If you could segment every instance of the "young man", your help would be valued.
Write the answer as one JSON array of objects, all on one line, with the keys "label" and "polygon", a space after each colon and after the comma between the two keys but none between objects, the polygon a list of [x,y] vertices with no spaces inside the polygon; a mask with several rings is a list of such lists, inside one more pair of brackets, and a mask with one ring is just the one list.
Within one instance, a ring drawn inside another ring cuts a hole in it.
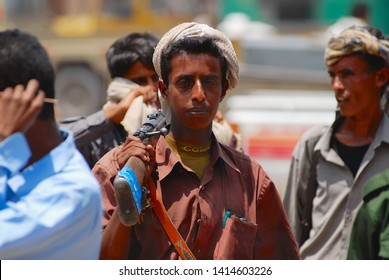
[{"label": "young man", "polygon": [[99,159],[110,150],[124,142],[128,134],[134,132],[146,119],[147,115],[159,107],[157,96],[157,87],[158,77],[154,69],[152,62],[152,56],[158,41],[156,37],[149,33],[133,33],[120,38],[113,43],[107,51],[106,56],[107,64],[110,75],[113,80],[109,86],[107,92],[107,99],[109,100],[102,110],[84,118],[69,118],[62,121],[60,125],[74,131],[77,146],[91,167],[92,168]]},{"label": "young man", "polygon": [[0,31],[0,232],[0,259],[98,259],[101,239],[101,229],[100,224],[102,209],[101,197],[98,183],[91,173],[87,164],[75,146],[72,133],[65,130],[58,130],[54,115],[53,103],[54,97],[54,70],[43,47],[35,37],[17,30]]},{"label": "young man", "polygon": [[[219,143],[212,131],[212,124],[220,103],[226,95],[227,90],[237,85],[239,70],[238,61],[230,40],[222,33],[204,24],[184,23],[170,30],[159,42],[154,53],[153,60],[156,71],[161,79],[158,85],[164,102],[168,104],[171,118],[169,135],[159,138],[155,148],[150,145],[144,146],[138,138],[130,136],[127,140],[128,153],[141,158],[147,165],[168,216],[183,239],[178,245],[187,245],[195,258],[200,259],[299,259],[298,250],[285,215],[276,187],[260,165],[246,155]],[[140,223],[131,227],[127,227],[121,223],[114,199],[112,185],[108,183],[103,185],[104,209],[104,228],[101,258],[114,259],[128,258],[141,259],[178,259],[183,258],[174,247],[154,211],[158,211],[154,206],[143,211]],[[94,173],[98,175],[99,171],[95,165]]]},{"label": "young man", "polygon": [[[358,27],[354,26],[345,30],[338,36],[331,39],[326,47],[325,60],[331,79],[331,84],[338,104],[339,114],[332,126],[324,129],[315,128],[307,132],[298,143],[294,152],[284,200],[284,204],[294,233],[300,244],[300,254],[303,259],[346,259],[353,221],[362,203],[362,187],[373,176],[389,168],[389,129],[389,120],[381,108],[381,97],[389,81],[389,44],[380,31],[369,27]],[[311,198],[307,195],[313,189]],[[313,224],[309,227],[310,219]],[[305,237],[304,230],[308,233]]]},{"label": "young man", "polygon": [[[102,110],[84,118],[69,118],[62,121],[61,125],[72,130],[74,134],[77,146],[86,159],[91,168],[108,152],[124,142],[128,134],[134,133],[147,119],[148,115],[160,107],[157,95],[157,88],[158,76],[155,71],[152,61],[153,52],[158,42],[157,38],[149,33],[135,33],[117,39],[107,51],[106,55],[107,65],[112,81],[107,90],[107,101]],[[239,135],[234,133],[226,120],[221,119],[214,122],[214,127],[220,140],[236,149],[241,150]]]}]

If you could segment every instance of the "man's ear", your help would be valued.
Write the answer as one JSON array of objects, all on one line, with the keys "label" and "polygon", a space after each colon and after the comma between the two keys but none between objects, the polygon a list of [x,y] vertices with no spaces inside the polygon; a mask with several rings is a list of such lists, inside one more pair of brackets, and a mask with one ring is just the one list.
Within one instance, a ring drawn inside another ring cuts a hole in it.
[{"label": "man's ear", "polygon": [[162,79],[159,79],[158,84],[158,88],[161,94],[162,98],[167,99],[168,95],[167,93],[168,89],[166,85],[165,84]]},{"label": "man's ear", "polygon": [[169,123],[171,122],[171,110],[168,97],[168,88],[164,82],[160,79],[158,82],[158,86],[160,97],[160,102],[162,110],[165,115],[166,119],[166,122]]},{"label": "man's ear", "polygon": [[385,68],[383,68],[377,71],[376,81],[378,86],[381,87],[387,84],[389,80],[389,68],[387,67]]}]

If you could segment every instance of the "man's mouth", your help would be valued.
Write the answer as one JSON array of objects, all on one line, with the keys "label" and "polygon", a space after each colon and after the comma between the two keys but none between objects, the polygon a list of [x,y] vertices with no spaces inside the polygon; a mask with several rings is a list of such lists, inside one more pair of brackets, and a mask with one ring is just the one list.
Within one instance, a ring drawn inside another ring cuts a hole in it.
[{"label": "man's mouth", "polygon": [[188,110],[190,112],[188,113],[195,114],[205,114],[207,113],[207,109],[205,108],[195,107],[197,108],[192,108]]},{"label": "man's mouth", "polygon": [[342,104],[347,102],[350,100],[348,98],[340,96],[341,97],[336,97],[336,99],[338,103],[338,104]]}]

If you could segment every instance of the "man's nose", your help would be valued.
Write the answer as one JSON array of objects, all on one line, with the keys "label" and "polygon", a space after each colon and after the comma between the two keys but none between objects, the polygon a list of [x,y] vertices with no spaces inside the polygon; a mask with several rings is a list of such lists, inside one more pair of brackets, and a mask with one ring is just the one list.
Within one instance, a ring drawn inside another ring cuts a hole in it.
[{"label": "man's nose", "polygon": [[194,99],[198,101],[203,101],[205,99],[205,95],[204,90],[202,84],[200,80],[196,80],[196,81],[192,89],[192,99]]},{"label": "man's nose", "polygon": [[336,75],[333,79],[332,83],[332,87],[335,92],[339,92],[344,90],[345,88],[343,83],[339,77],[337,76]]}]

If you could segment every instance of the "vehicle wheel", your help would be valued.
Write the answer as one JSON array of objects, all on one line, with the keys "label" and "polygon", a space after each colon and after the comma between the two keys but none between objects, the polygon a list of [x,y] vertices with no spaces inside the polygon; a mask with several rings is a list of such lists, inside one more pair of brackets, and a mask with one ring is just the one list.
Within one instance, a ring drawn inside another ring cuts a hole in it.
[{"label": "vehicle wheel", "polygon": [[56,91],[56,96],[58,100],[58,109],[57,116],[58,120],[69,117],[76,116],[86,116],[99,110],[102,108],[105,96],[105,89],[103,80],[99,75],[89,68],[82,66],[67,66],[60,69],[57,73],[55,89]]}]

